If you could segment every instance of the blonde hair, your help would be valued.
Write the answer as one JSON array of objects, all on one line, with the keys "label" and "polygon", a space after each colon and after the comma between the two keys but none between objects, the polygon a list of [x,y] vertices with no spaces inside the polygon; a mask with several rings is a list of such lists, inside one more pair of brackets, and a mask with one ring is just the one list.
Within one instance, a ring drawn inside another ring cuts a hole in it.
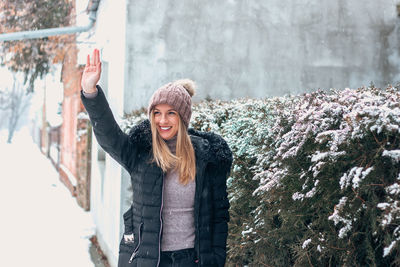
[{"label": "blonde hair", "polygon": [[152,139],[153,161],[165,172],[172,170],[178,170],[179,174],[179,182],[185,186],[189,181],[193,181],[195,179],[196,169],[195,155],[193,146],[190,138],[187,132],[187,128],[179,115],[178,131],[177,136],[176,151],[176,155],[172,154],[163,138],[159,134],[156,126],[154,122],[154,113],[152,110],[150,117],[151,130],[152,134]]}]

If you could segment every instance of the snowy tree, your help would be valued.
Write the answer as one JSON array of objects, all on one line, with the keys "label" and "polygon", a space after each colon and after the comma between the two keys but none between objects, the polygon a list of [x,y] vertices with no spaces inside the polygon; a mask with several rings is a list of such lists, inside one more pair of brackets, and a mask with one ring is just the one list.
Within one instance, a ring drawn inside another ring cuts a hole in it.
[{"label": "snowy tree", "polygon": [[16,130],[21,117],[29,106],[32,94],[26,91],[25,87],[22,83],[18,81],[16,76],[14,73],[12,87],[4,90],[0,92],[0,109],[2,116],[0,122],[4,123],[6,120],[8,131],[8,135],[7,142],[11,143],[14,134]]}]

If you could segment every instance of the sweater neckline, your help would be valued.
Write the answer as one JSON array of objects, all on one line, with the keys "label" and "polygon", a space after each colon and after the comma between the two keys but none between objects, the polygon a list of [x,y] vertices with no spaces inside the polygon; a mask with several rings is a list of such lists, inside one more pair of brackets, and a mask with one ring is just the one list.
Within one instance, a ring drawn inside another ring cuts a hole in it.
[{"label": "sweater neckline", "polygon": [[168,140],[164,140],[166,143],[171,152],[171,153],[175,154],[176,152],[176,146],[177,140],[177,136],[175,135],[174,137]]}]

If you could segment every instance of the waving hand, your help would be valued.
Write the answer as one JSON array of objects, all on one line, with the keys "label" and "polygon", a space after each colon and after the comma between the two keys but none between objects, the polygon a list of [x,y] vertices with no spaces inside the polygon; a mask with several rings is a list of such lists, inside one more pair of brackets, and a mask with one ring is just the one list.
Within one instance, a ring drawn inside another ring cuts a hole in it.
[{"label": "waving hand", "polygon": [[81,84],[83,90],[87,93],[92,93],[97,91],[96,86],[100,78],[101,72],[101,67],[100,54],[98,49],[94,49],[93,54],[91,59],[89,55],[87,55],[87,62],[82,75]]}]

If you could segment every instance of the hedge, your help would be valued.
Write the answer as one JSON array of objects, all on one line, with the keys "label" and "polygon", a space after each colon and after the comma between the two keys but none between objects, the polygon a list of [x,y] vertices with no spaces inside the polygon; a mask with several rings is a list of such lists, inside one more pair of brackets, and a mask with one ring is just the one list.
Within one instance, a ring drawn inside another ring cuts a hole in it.
[{"label": "hedge", "polygon": [[[259,99],[238,99],[230,101],[205,101],[194,105],[191,126],[199,130],[216,132],[226,139],[234,154],[232,170],[227,182],[231,207],[230,213],[227,266],[400,266],[400,260],[400,163],[400,90],[395,87],[380,89],[372,86],[356,89],[318,91],[301,95]],[[127,131],[135,124],[146,117],[144,110],[126,116],[122,127]]]}]

